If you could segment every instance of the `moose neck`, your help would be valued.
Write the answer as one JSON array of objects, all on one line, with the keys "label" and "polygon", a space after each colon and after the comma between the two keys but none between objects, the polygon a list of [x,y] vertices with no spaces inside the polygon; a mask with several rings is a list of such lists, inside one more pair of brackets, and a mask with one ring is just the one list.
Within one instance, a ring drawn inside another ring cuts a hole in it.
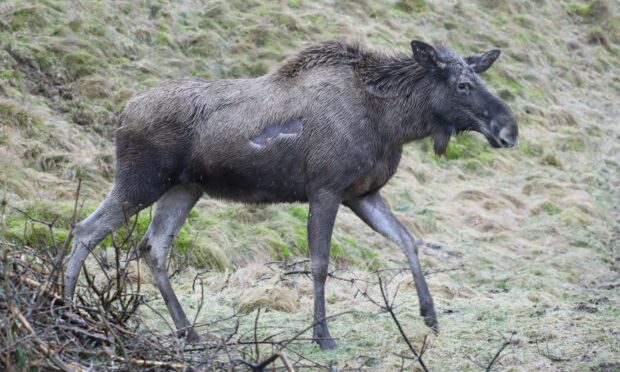
[{"label": "moose neck", "polygon": [[433,114],[430,106],[431,96],[435,88],[437,79],[436,72],[430,71],[417,64],[410,56],[404,55],[370,59],[362,70],[362,77],[366,82],[369,92],[377,98],[376,102],[381,124],[378,128],[393,146],[399,146],[412,141],[433,135],[437,143],[437,138],[446,139],[446,133],[438,118]]},{"label": "moose neck", "polygon": [[431,90],[426,81],[420,81],[417,87],[413,87],[410,95],[394,99],[386,107],[384,120],[385,126],[392,134],[392,142],[398,146],[430,136],[437,137],[440,133],[444,134],[444,129],[436,115],[433,114],[429,103]]}]

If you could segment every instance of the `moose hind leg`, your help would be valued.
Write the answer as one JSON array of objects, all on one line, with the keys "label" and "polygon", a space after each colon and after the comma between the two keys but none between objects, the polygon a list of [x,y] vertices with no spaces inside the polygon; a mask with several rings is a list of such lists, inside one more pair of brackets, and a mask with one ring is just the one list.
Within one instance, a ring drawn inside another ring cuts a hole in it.
[{"label": "moose hind leg", "polygon": [[392,241],[399,246],[405,255],[409,263],[413,276],[417,292],[420,305],[420,312],[426,324],[436,333],[438,332],[438,324],[436,314],[432,297],[426,283],[421,267],[418,256],[418,249],[419,243],[400,222],[392,213],[389,207],[378,192],[376,192],[363,198],[347,201],[346,204],[359,217],[373,229]]},{"label": "moose hind leg", "polygon": [[333,349],[337,348],[337,344],[330,334],[327,324],[325,302],[325,286],[328,270],[331,237],[335,220],[341,199],[336,195],[329,192],[320,192],[315,195],[310,195],[310,209],[308,221],[308,237],[311,259],[311,270],[313,278],[314,290],[314,317],[313,340],[319,344],[322,349]]},{"label": "moose hind leg", "polygon": [[71,254],[68,261],[67,268],[64,275],[64,297],[69,300],[72,300],[77,283],[80,271],[85,260],[95,246],[108,235],[114,231],[142,208],[138,203],[131,203],[123,198],[119,188],[115,187],[97,210],[84,220],[78,224],[75,229],[75,237]]},{"label": "moose hind leg", "polygon": [[199,337],[195,331],[189,328],[190,324],[172,288],[167,271],[167,257],[173,241],[179,232],[188,214],[202,194],[200,187],[193,184],[188,185],[178,185],[173,187],[164,194],[156,206],[154,215],[145,237],[139,245],[139,249],[148,266],[157,285],[180,335],[187,335],[188,340],[197,341]]}]

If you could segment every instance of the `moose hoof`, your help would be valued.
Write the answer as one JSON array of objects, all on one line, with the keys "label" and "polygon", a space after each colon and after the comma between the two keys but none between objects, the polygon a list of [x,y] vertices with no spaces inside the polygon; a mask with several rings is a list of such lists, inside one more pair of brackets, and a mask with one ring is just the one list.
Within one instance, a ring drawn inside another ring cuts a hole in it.
[{"label": "moose hoof", "polygon": [[184,338],[186,339],[188,343],[199,343],[201,340],[200,336],[196,332],[193,328],[186,331],[179,331],[178,333],[178,337],[180,338]]},{"label": "moose hoof", "polygon": [[432,329],[435,335],[439,334],[439,328],[438,321],[434,318],[425,318],[425,324]]},{"label": "moose hoof", "polygon": [[331,336],[330,332],[325,323],[321,324],[316,324],[313,330],[313,341],[320,345],[321,350],[332,350],[338,347],[336,342]]},{"label": "moose hoof", "polygon": [[322,338],[318,339],[316,338],[315,337],[314,342],[318,343],[319,345],[322,350],[333,350],[338,348],[337,344],[333,338],[329,337],[330,338]]},{"label": "moose hoof", "polygon": [[422,314],[421,314],[424,319],[425,324],[430,328],[431,328],[436,335],[439,333],[439,327],[437,319],[434,310],[433,310],[426,312],[422,312]]}]

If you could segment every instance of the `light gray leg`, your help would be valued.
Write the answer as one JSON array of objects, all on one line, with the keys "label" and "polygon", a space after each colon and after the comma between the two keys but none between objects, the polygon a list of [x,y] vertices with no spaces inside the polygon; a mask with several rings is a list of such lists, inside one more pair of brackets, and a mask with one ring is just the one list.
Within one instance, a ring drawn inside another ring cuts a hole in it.
[{"label": "light gray leg", "polygon": [[334,349],[338,346],[331,336],[327,325],[325,303],[325,283],[328,271],[331,238],[337,212],[341,201],[340,196],[330,192],[324,191],[319,191],[310,196],[309,200],[308,237],[311,259],[311,271],[313,276],[314,292],[314,317],[313,340],[319,344],[322,349]]},{"label": "light gray leg", "polygon": [[409,263],[414,279],[420,305],[421,314],[427,326],[431,327],[436,332],[438,332],[438,324],[434,307],[433,300],[427,286],[418,257],[418,246],[422,243],[415,239],[393,214],[379,193],[376,192],[365,197],[353,200],[348,200],[345,204],[349,207],[365,222],[372,228],[398,245],[404,253]]},{"label": "light gray leg", "polygon": [[144,238],[139,245],[139,250],[149,267],[156,284],[160,291],[177,329],[182,335],[187,334],[189,340],[196,341],[200,338],[193,329],[186,333],[191,325],[188,320],[172,288],[167,271],[167,258],[174,239],[177,235],[185,221],[188,214],[202,194],[202,190],[199,186],[192,184],[190,185],[177,185],[166,192],[157,203],[152,221]]},{"label": "light gray leg", "polygon": [[122,202],[117,188],[115,188],[96,211],[83,221],[76,225],[75,232],[75,237],[71,254],[69,258],[64,277],[64,295],[67,300],[72,300],[77,283],[80,271],[85,260],[95,246],[108,235],[122,225],[133,215],[139,211],[141,207]]}]

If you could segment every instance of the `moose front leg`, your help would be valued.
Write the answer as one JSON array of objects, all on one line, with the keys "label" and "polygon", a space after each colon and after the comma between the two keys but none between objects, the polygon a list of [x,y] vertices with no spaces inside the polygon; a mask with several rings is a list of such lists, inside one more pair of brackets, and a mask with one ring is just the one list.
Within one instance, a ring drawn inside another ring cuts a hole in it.
[{"label": "moose front leg", "polygon": [[398,245],[404,253],[407,259],[413,275],[420,305],[420,311],[426,325],[433,329],[436,334],[438,331],[438,324],[434,307],[433,300],[427,286],[421,267],[418,256],[418,248],[420,241],[416,240],[392,213],[389,207],[378,192],[376,192],[364,197],[352,200],[347,200],[345,204],[359,217],[372,228]]},{"label": "moose front leg", "polygon": [[314,319],[313,340],[319,344],[322,349],[334,349],[338,346],[331,336],[327,325],[325,303],[325,283],[328,271],[331,237],[335,220],[341,199],[339,195],[328,191],[321,190],[309,195],[308,238],[311,260],[311,270],[313,278],[314,290]]}]

